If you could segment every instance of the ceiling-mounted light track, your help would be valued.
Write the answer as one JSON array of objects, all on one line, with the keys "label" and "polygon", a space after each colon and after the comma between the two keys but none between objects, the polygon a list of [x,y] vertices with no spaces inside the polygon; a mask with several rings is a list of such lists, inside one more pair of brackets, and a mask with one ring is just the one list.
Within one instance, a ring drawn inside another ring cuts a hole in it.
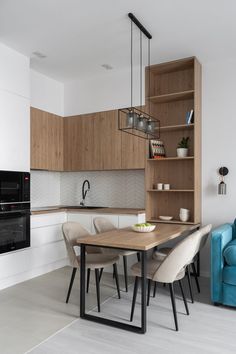
[{"label": "ceiling-mounted light track", "polygon": [[148,107],[148,113],[141,110],[133,106],[133,23],[139,28],[140,32],[140,107],[142,108],[142,68],[143,47],[142,40],[142,33],[146,36],[148,40],[148,61],[149,73],[148,78],[149,92],[150,90],[150,41],[153,37],[151,35],[135,16],[131,12],[128,15],[131,21],[131,99],[130,97],[131,103],[130,107],[124,108],[118,110],[118,124],[119,130],[142,138],[149,139],[159,139],[160,133],[160,121],[150,115],[150,100]]}]

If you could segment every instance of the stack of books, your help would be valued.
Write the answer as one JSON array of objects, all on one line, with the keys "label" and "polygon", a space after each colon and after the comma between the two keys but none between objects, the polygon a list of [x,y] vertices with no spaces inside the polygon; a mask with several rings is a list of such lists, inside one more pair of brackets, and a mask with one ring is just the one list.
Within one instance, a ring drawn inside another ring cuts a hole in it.
[{"label": "stack of books", "polygon": [[193,124],[194,122],[194,113],[193,108],[192,110],[187,112],[186,115],[186,124]]}]

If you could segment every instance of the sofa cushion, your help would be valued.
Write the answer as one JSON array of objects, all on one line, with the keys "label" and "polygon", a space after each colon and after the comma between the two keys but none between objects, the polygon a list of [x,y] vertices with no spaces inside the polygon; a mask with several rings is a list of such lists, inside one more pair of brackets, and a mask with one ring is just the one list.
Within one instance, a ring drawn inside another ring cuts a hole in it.
[{"label": "sofa cushion", "polygon": [[225,266],[223,270],[223,282],[231,285],[236,285],[236,266]]},{"label": "sofa cushion", "polygon": [[223,255],[225,260],[227,264],[228,265],[232,266],[236,266],[236,239],[234,239],[228,243],[223,252]]}]

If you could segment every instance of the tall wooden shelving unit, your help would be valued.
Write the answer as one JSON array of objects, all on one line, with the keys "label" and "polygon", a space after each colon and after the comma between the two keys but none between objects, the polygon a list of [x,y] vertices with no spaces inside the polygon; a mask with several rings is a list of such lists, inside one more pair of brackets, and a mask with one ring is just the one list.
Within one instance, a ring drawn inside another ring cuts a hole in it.
[{"label": "tall wooden shelving unit", "polygon": [[[201,65],[195,57],[183,59],[174,61],[150,66],[150,87],[148,81],[149,73],[148,66],[146,69],[146,105],[150,104],[151,114],[158,118],[161,123],[161,139],[165,144],[166,158],[158,159],[147,159],[145,172],[146,178],[146,215],[148,221],[157,222],[164,222],[159,219],[160,215],[169,216],[173,216],[173,220],[167,223],[195,224],[201,222]],[[178,158],[176,154],[176,150],[178,143],[182,137],[190,136],[190,144],[189,153],[187,158]],[[190,209],[191,216],[188,222],[184,223],[179,220],[179,211],[180,207]],[[171,189],[167,191],[159,191],[153,187],[158,183],[170,183]],[[194,108],[194,124],[186,125],[186,113]]]}]

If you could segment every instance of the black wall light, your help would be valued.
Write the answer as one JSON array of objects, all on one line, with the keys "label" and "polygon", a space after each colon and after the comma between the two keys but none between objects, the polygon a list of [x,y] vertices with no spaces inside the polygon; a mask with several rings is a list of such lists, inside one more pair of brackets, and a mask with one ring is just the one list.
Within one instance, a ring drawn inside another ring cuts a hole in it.
[{"label": "black wall light", "polygon": [[221,167],[220,169],[219,167],[220,182],[218,186],[218,194],[223,195],[227,194],[226,193],[226,183],[224,182],[224,178],[229,172],[228,168],[226,167]]}]

